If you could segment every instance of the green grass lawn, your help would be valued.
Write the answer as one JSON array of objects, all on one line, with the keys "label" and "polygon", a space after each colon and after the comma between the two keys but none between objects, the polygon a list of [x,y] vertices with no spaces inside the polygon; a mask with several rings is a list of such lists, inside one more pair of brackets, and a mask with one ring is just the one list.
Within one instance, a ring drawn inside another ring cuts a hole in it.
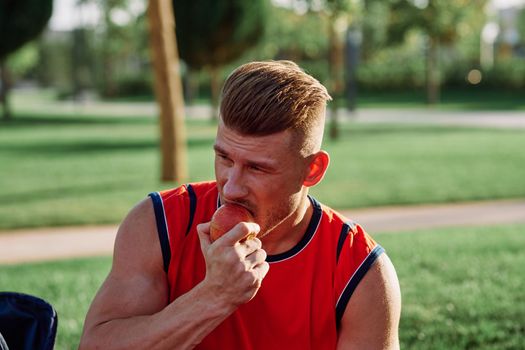
[{"label": "green grass lawn", "polygon": [[[18,114],[11,123],[0,123],[0,229],[63,225],[118,223],[132,206],[150,192],[177,185],[159,182],[158,126],[155,119],[146,117],[59,116]],[[323,203],[340,208],[403,204],[429,203],[525,197],[525,130],[507,130],[399,125],[360,125],[344,123],[340,141],[326,141],[326,148],[331,154],[331,165],[323,182],[311,191]],[[189,164],[192,182],[213,178],[213,158],[212,145],[216,127],[208,121],[188,121]]]},{"label": "green grass lawn", "polygon": [[[478,228],[462,228],[422,231],[393,234],[378,234],[374,236],[386,249],[396,267],[402,289],[403,305],[400,335],[402,349],[523,349],[525,345],[525,293],[525,281],[522,270],[525,265],[525,255],[521,252],[525,244],[524,225],[507,225]],[[56,349],[75,349],[78,343],[84,318],[91,300],[110,268],[110,257],[78,260],[9,266],[0,266],[0,289],[29,293],[44,298],[54,305],[59,315],[59,326]]]},{"label": "green grass lawn", "polygon": [[[434,108],[440,110],[525,110],[525,100],[523,97],[523,91],[516,90],[512,91],[500,91],[480,88],[474,87],[459,89],[444,89],[441,93],[440,103],[435,105]],[[426,93],[425,89],[415,91],[405,91],[371,92],[361,91],[358,93],[357,106],[360,108],[426,108]]]},{"label": "green grass lawn", "polygon": [[387,250],[397,270],[402,290],[403,306],[401,325],[401,349],[525,349],[525,302],[523,270],[525,259],[522,249],[525,244],[525,225],[511,225],[479,228],[460,228],[441,230],[422,231],[415,233],[385,234],[376,237]]},{"label": "green grass lawn", "polygon": [[525,130],[499,130],[436,126],[380,125],[356,125],[348,124],[339,142],[327,140],[325,147],[331,155],[332,163],[324,180],[312,191],[322,200],[337,208],[399,204],[410,204],[465,201],[520,197],[525,196],[525,153],[522,148],[525,144]]}]

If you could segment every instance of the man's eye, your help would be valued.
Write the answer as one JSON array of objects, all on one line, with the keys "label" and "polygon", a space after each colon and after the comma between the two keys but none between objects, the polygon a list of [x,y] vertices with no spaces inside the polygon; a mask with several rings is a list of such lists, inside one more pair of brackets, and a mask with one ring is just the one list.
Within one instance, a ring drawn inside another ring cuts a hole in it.
[{"label": "man's eye", "polygon": [[217,154],[217,156],[219,159],[221,161],[229,164],[230,163],[232,162],[226,155],[222,154]]}]

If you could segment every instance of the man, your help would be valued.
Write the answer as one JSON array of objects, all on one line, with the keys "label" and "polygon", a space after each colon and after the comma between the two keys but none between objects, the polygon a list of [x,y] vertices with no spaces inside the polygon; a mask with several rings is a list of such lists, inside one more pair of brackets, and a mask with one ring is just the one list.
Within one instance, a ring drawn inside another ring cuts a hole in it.
[{"label": "man", "polygon": [[[291,61],[249,63],[238,68],[228,78],[223,89],[218,130],[214,147],[216,182],[197,183],[153,194],[133,208],[121,225],[117,235],[112,269],[88,312],[80,347],[110,349],[313,349],[397,349],[400,311],[400,292],[395,270],[383,250],[357,225],[308,196],[308,189],[322,180],[329,163],[329,156],[321,147],[327,101],[331,99],[323,86]],[[240,223],[212,244],[209,237],[210,219],[220,203],[236,203],[249,210],[257,223]],[[255,232],[258,238],[244,239]]]}]

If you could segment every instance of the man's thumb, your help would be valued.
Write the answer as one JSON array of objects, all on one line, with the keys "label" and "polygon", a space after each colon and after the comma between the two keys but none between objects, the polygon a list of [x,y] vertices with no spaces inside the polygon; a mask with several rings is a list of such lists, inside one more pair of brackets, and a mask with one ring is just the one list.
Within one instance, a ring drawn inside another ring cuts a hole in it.
[{"label": "man's thumb", "polygon": [[200,242],[202,252],[204,253],[211,244],[210,233],[209,234],[210,228],[210,224],[209,222],[207,223],[202,223],[197,225],[197,230]]}]

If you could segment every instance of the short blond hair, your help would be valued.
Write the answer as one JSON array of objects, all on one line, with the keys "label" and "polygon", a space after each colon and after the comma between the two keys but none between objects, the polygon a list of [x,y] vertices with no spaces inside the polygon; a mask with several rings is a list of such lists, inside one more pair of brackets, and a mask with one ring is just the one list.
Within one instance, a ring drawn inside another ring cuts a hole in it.
[{"label": "short blond hair", "polygon": [[264,136],[284,131],[289,130],[302,141],[301,147],[307,147],[311,144],[317,144],[321,142],[312,142],[314,130],[321,124],[321,133],[324,122],[326,103],[332,99],[326,89],[319,81],[306,73],[296,64],[290,61],[264,61],[244,64],[233,71],[226,81],[223,87],[220,109],[220,116],[225,126],[240,133],[245,135]]}]

